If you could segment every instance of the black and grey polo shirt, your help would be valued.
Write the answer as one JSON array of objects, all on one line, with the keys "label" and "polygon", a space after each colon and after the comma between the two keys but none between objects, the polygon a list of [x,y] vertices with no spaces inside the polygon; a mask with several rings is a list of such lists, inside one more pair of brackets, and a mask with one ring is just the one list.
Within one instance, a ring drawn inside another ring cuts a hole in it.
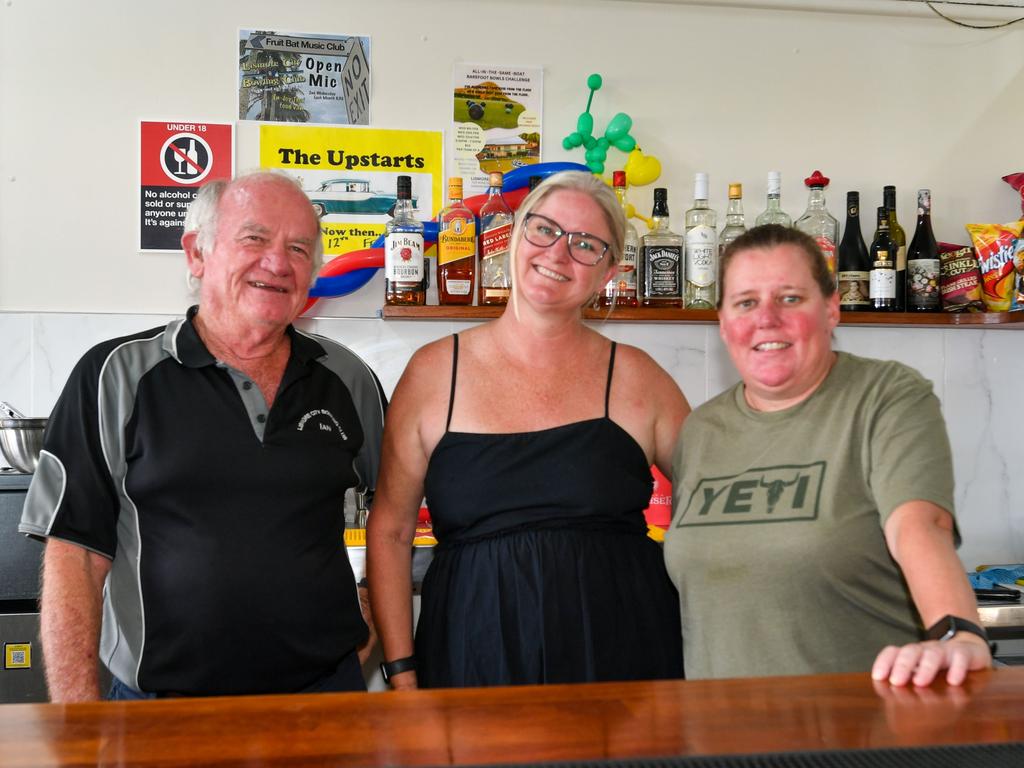
[{"label": "black and grey polo shirt", "polygon": [[357,355],[337,343],[289,328],[291,354],[276,398],[269,412],[258,388],[247,376],[213,359],[193,327],[194,307],[184,321],[97,345],[78,362],[50,418],[40,462],[27,497],[19,531],[73,542],[113,560],[105,591],[100,657],[116,676],[137,690],[201,695],[296,691],[332,671],[342,656],[364,640],[368,632],[360,614],[353,574],[343,544],[345,490],[360,484],[375,487],[386,399],[375,375]]}]

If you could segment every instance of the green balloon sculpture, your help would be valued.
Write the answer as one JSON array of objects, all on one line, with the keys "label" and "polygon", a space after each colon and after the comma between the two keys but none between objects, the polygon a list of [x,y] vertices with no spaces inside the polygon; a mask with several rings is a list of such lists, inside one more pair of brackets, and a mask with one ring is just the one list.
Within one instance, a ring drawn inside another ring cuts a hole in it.
[{"label": "green balloon sculpture", "polygon": [[608,149],[613,146],[621,151],[628,153],[636,149],[636,141],[631,135],[632,119],[628,114],[621,112],[617,113],[608,124],[602,136],[597,138],[593,136],[594,119],[590,111],[595,92],[603,86],[602,75],[594,73],[587,78],[587,86],[590,91],[585,111],[579,115],[575,131],[564,138],[562,144],[564,149],[569,150],[582,146],[585,150],[586,165],[596,174],[604,174]]}]

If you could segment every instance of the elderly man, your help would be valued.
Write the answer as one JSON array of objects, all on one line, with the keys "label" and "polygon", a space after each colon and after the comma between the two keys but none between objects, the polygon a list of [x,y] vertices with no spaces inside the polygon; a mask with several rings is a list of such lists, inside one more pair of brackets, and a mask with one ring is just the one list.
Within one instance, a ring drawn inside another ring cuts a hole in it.
[{"label": "elderly man", "polygon": [[319,222],[305,194],[288,177],[262,172],[204,186],[189,212],[182,241],[191,279],[199,281],[199,305],[165,327],[98,344],[77,364],[52,415],[41,460],[25,504],[20,531],[47,539],[43,574],[42,635],[50,693],[54,701],[98,699],[97,654],[114,675],[111,698],[365,689],[356,649],[369,637],[343,542],[343,497],[347,488],[376,485],[385,398],[376,377],[355,354],[334,342],[297,331],[291,324],[302,309],[321,254]]}]

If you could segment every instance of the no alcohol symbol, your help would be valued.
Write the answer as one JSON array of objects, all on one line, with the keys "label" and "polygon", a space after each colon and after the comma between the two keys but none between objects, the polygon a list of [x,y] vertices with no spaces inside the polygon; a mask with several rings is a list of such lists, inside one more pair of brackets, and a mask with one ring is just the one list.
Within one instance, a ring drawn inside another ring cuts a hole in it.
[{"label": "no alcohol symbol", "polygon": [[213,167],[213,152],[208,143],[201,137],[193,133],[178,133],[168,139],[162,147],[160,157],[161,166],[165,174],[173,181],[180,184],[194,184],[204,179]]}]

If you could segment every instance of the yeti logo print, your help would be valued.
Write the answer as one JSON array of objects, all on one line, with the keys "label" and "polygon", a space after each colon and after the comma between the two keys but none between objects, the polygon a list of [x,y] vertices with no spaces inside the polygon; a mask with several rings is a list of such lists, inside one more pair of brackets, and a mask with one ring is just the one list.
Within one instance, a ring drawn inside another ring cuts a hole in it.
[{"label": "yeti logo print", "polygon": [[826,462],[816,462],[808,465],[787,465],[751,469],[734,476],[714,478],[702,478],[691,495],[685,508],[675,523],[676,527],[709,525],[754,524],[816,519],[818,515]]}]

